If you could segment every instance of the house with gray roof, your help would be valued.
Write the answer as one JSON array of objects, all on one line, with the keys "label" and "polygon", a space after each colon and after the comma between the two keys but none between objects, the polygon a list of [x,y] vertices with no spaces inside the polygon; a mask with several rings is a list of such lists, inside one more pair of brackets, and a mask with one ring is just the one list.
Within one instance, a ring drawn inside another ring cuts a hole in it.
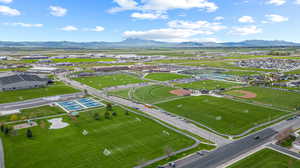
[{"label": "house with gray roof", "polygon": [[4,76],[0,77],[0,92],[3,91],[17,90],[35,88],[44,87],[48,84],[50,80],[47,78],[43,78],[36,75],[26,74],[11,74],[13,75]]}]

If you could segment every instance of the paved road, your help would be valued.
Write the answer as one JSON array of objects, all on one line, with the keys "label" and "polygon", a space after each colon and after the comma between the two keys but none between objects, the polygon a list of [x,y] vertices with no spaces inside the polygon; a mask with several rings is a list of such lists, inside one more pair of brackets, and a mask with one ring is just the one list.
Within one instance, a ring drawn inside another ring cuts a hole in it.
[{"label": "paved road", "polygon": [[23,101],[17,102],[12,103],[0,104],[0,111],[9,111],[13,110],[29,108],[34,107],[40,106],[52,103],[59,101],[67,100],[69,99],[76,98],[80,96],[84,95],[84,94],[80,92],[80,93],[69,94],[56,96],[50,97],[40,98]]},{"label": "paved road", "polygon": [[286,148],[273,144],[269,144],[268,146],[267,144],[267,147],[279,152],[287,155],[297,159],[300,160],[300,154],[289,150]]},{"label": "paved road", "polygon": [[152,108],[148,108],[146,107],[142,104],[137,103],[124,99],[118,97],[110,96],[105,95],[104,93],[98,90],[82,84],[78,82],[65,78],[64,74],[59,74],[59,78],[63,81],[70,84],[75,87],[83,90],[87,90],[90,94],[110,101],[119,104],[129,107],[137,109],[155,118],[163,121],[169,124],[182,130],[185,130],[199,136],[209,140],[215,143],[220,146],[230,143],[231,141],[218,135],[216,135],[191,123],[187,122],[184,120],[180,119],[177,117],[171,116],[158,110]]},{"label": "paved road", "polygon": [[[178,165],[177,167],[184,168],[216,168],[216,167],[225,163],[237,157],[242,154],[247,152],[260,146],[271,140],[272,138],[276,133],[277,132],[272,129],[266,129],[262,131],[234,142],[230,144],[223,146],[211,152],[207,155],[205,157],[188,160],[184,163],[182,165]],[[261,138],[257,139],[254,138],[258,136]]]}]

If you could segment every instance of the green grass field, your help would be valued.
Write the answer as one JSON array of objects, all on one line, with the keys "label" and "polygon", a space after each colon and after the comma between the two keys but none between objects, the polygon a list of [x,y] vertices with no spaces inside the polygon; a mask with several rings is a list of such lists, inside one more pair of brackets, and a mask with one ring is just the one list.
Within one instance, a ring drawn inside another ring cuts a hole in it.
[{"label": "green grass field", "polygon": [[288,156],[272,150],[270,149],[264,149],[230,166],[226,168],[299,168],[300,166],[300,161],[296,159],[292,158]]},{"label": "green grass field", "polygon": [[48,87],[43,88],[39,88],[20,90],[10,91],[0,92],[0,98],[1,96],[0,103],[7,103],[20,101],[37,98],[44,97],[54,96],[58,95],[75,93],[80,91],[68,86],[67,86],[61,82],[55,82],[55,84],[47,86]]},{"label": "green grass field", "polygon": [[[162,126],[153,121],[134,114],[125,115],[125,111],[118,107],[114,107],[114,111],[118,114],[109,120],[103,118],[104,110],[92,110],[88,112],[81,113],[79,118],[75,121],[65,117],[64,121],[70,124],[68,127],[57,130],[51,130],[39,126],[31,129],[34,135],[33,139],[28,139],[25,135],[25,130],[19,130],[17,136],[7,136],[1,135],[4,145],[6,168],[51,168],[55,167],[60,168],[64,167],[69,168],[73,167],[80,168],[130,168],[152,159],[165,155],[167,149],[171,149],[175,151],[192,145],[194,141]],[[96,121],[93,116],[96,112],[100,114],[101,119]],[[105,149],[109,150],[111,154],[107,156],[103,153]],[[82,130],[88,130],[88,136],[82,135]]]},{"label": "green grass field", "polygon": [[15,117],[12,117],[13,115],[1,116],[0,119],[1,122],[6,122],[10,121],[23,120],[29,119],[46,116],[54,115],[58,114],[62,114],[67,113],[61,109],[62,108],[47,106],[42,106],[40,107],[32,108],[28,109],[24,109],[19,112],[22,112],[14,115]]},{"label": "green grass field", "polygon": [[240,84],[229,82],[222,81],[210,80],[205,80],[201,81],[198,81],[190,83],[184,84],[178,84],[177,86],[184,88],[194,89],[201,90],[205,89],[208,90],[212,90],[224,88],[230,88],[235,86],[239,86]]},{"label": "green grass field", "polygon": [[279,117],[288,113],[249,104],[239,102],[224,98],[219,98],[208,96],[199,96],[197,97],[189,97],[163,103],[156,105],[167,111],[171,112],[175,114],[180,115],[198,122],[207,126],[221,133],[227,134],[236,135],[240,134],[249,129],[257,125]]},{"label": "green grass field", "polygon": [[153,103],[164,100],[177,97],[177,96],[170,93],[169,92],[173,90],[174,90],[174,88],[166,86],[158,85],[150,85],[152,86],[147,86],[139,88],[133,89],[134,90],[127,89],[116,91],[110,92],[110,94],[116,96],[127,99],[133,99],[136,101],[147,103]]},{"label": "green grass field", "polygon": [[223,74],[231,75],[240,76],[249,76],[254,75],[258,75],[261,73],[250,71],[226,71],[228,72],[223,72]]},{"label": "green grass field", "polygon": [[116,86],[123,85],[139,83],[145,82],[145,80],[142,80],[135,76],[126,74],[115,74],[113,75],[100,76],[90,77],[74,78],[74,80],[92,87],[98,89],[103,89],[103,88]]},{"label": "green grass field", "polygon": [[173,90],[174,90],[174,88],[166,86],[156,85],[153,86],[148,86],[140,88],[137,88],[133,94],[132,95],[134,96],[132,96],[135,100],[147,103],[155,103],[155,102],[164,100],[176,97],[178,96],[168,93]]},{"label": "green grass field", "polygon": [[64,59],[52,59],[53,61],[57,63],[64,62],[79,63],[93,62],[104,61],[111,62],[109,61],[114,61],[117,59],[109,58],[66,58]]},{"label": "green grass field", "polygon": [[190,76],[184,75],[183,75],[172,73],[152,73],[148,74],[145,78],[152,80],[163,81],[175,80],[176,79],[188,78]]},{"label": "green grass field", "polygon": [[[257,97],[249,100],[252,100],[260,102],[266,104],[270,104],[274,106],[291,109],[296,109],[294,108],[300,107],[300,94],[298,93],[290,92],[279,90],[272,89],[268,88],[252,87],[248,87],[244,88],[240,88],[239,90],[243,90],[252,92],[257,94]],[[232,92],[226,92],[225,93],[229,94]]]}]

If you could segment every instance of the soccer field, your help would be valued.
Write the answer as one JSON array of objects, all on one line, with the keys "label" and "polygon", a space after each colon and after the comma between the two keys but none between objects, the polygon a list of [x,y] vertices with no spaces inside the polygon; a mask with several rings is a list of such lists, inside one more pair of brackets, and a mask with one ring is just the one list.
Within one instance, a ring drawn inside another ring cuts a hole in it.
[{"label": "soccer field", "polygon": [[122,85],[132,84],[145,82],[145,80],[142,80],[135,76],[126,74],[113,74],[115,75],[110,75],[100,76],[90,77],[74,78],[74,80],[92,87],[97,89],[101,89],[109,87],[117,86]]},{"label": "soccer field", "polygon": [[239,86],[239,84],[235,83],[222,81],[210,80],[201,80],[203,81],[198,81],[190,83],[184,84],[183,84],[176,85],[183,88],[195,89],[200,90],[212,90],[224,88],[230,88],[235,86]]},{"label": "soccer field", "polygon": [[300,166],[300,161],[296,159],[292,158],[288,156],[272,150],[270,149],[264,149],[230,166],[226,168],[299,168]]},{"label": "soccer field", "polygon": [[133,98],[138,101],[140,101],[148,103],[153,103],[155,102],[164,100],[177,97],[177,96],[170,93],[169,92],[173,90],[174,90],[174,88],[166,86],[156,85],[152,86],[148,86],[140,88],[137,88],[133,94]]},{"label": "soccer field", "polygon": [[191,77],[187,75],[183,75],[172,73],[152,73],[148,74],[145,78],[147,79],[161,81],[166,81],[178,79],[188,78]]},{"label": "soccer field", "polygon": [[[94,110],[80,114],[80,117],[75,121],[65,117],[63,121],[71,124],[67,127],[62,129],[53,130],[40,126],[32,128],[33,135],[33,139],[28,139],[25,135],[25,130],[18,131],[17,136],[7,136],[1,135],[4,145],[6,168],[69,168],[73,167],[80,168],[131,168],[146,161],[165,155],[167,149],[174,151],[193,145],[194,141],[171,130],[160,125],[153,121],[134,114],[125,115],[125,111],[117,106],[112,109],[118,114],[111,119],[104,119],[104,114],[105,110]],[[94,119],[94,113],[99,113],[101,118],[98,121]],[[88,135],[85,136],[82,134],[83,130],[88,131]]]},{"label": "soccer field", "polygon": [[239,102],[224,98],[219,98],[208,96],[200,96],[196,97],[189,97],[163,103],[156,105],[165,110],[185,117],[198,122],[207,126],[221,133],[233,135],[237,135],[242,133],[247,130],[257,125],[279,117],[283,115],[288,114],[286,112],[275,110],[253,105]]},{"label": "soccer field", "polygon": [[[298,107],[300,107],[300,94],[298,93],[272,89],[268,88],[252,87],[248,87],[244,88],[241,88],[238,90],[242,90],[252,92],[256,94],[256,98],[248,99],[251,100],[252,100],[264,103],[265,104],[270,104],[274,106],[286,108],[290,109],[294,109]],[[227,92],[227,94],[232,94],[232,92]]]},{"label": "soccer field", "polygon": [[150,85],[152,86],[147,86],[134,89],[127,89],[116,91],[110,92],[110,94],[116,96],[127,99],[133,99],[136,101],[142,102],[145,103],[151,103],[149,104],[155,103],[159,101],[163,101],[171,98],[175,98],[179,96],[177,96],[168,92],[174,90],[174,88],[166,86],[158,85]]},{"label": "soccer field", "polygon": [[77,90],[71,87],[65,85],[64,83],[60,82],[55,82],[55,84],[47,86],[48,87],[42,88],[37,88],[21,90],[10,91],[0,92],[0,104],[3,103],[7,103],[20,101],[37,98],[43,97],[56,96],[56,95],[69,94],[79,92],[79,90]]}]

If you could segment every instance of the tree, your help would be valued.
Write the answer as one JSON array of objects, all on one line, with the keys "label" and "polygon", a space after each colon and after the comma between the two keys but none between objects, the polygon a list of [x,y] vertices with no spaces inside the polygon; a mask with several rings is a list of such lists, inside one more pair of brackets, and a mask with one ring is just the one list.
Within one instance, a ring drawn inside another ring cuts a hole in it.
[{"label": "tree", "polygon": [[169,146],[167,146],[167,148],[166,146],[164,150],[165,152],[165,153],[169,158],[173,152],[173,148]]},{"label": "tree", "polygon": [[278,142],[278,143],[282,143],[285,139],[289,138],[291,133],[293,132],[292,128],[288,128],[278,133],[276,137],[275,137]]},{"label": "tree", "polygon": [[104,115],[105,117],[105,119],[110,119],[111,115],[110,117],[110,112],[106,111]]},{"label": "tree", "polygon": [[27,129],[26,135],[28,138],[32,138],[33,137],[33,133],[32,133],[31,129]]},{"label": "tree", "polygon": [[129,115],[129,111],[126,110],[125,113],[125,115]]},{"label": "tree", "polygon": [[1,132],[4,132],[4,124],[2,122],[0,128]]},{"label": "tree", "polygon": [[113,116],[117,116],[117,114],[114,110],[112,113]]},{"label": "tree", "polygon": [[18,116],[16,115],[12,115],[10,118],[11,121],[15,121],[18,120]]},{"label": "tree", "polygon": [[99,113],[95,113],[94,116],[95,121],[96,120],[100,120],[100,116]]},{"label": "tree", "polygon": [[9,135],[10,131],[10,128],[6,127],[4,129],[4,133],[5,135]]},{"label": "tree", "polygon": [[112,111],[113,110],[112,105],[111,103],[108,103],[106,107],[107,112],[108,111]]},{"label": "tree", "polygon": [[87,95],[88,93],[88,92],[85,88],[84,90],[84,94]]}]

